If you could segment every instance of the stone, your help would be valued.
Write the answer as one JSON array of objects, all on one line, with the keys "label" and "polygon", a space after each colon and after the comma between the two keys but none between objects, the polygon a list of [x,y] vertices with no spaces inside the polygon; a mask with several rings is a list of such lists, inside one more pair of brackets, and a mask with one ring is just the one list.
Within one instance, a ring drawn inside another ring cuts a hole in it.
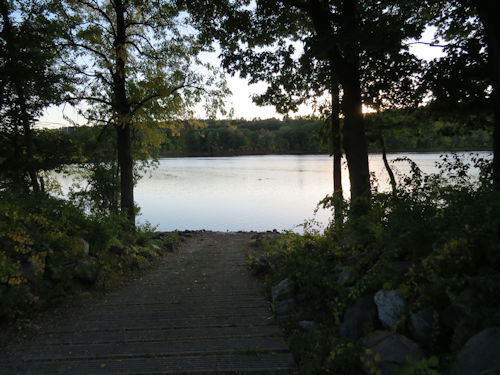
[{"label": "stone", "polygon": [[294,296],[295,287],[294,282],[287,278],[277,284],[277,285],[273,286],[271,290],[272,300],[275,304],[275,302],[285,300],[290,298]]},{"label": "stone", "polygon": [[49,280],[56,282],[61,281],[62,279],[62,270],[52,265],[48,265],[46,269],[46,274]]},{"label": "stone", "polygon": [[351,273],[344,269],[345,270],[340,271],[340,272],[337,279],[337,283],[342,286],[346,285],[348,282],[351,276]]},{"label": "stone", "polygon": [[7,293],[8,289],[6,285],[0,284],[0,299]]},{"label": "stone", "polygon": [[354,267],[355,266],[362,260],[367,258],[369,254],[366,252],[364,252],[350,257],[346,259],[343,263],[344,266]]},{"label": "stone", "polygon": [[256,259],[252,262],[251,267],[255,272],[260,273],[264,273],[269,271],[270,267],[266,257],[263,256]]},{"label": "stone", "polygon": [[388,291],[378,291],[374,297],[374,301],[377,307],[378,315],[380,321],[385,328],[391,328],[398,322],[406,308],[406,302],[399,294],[396,290],[392,290]]},{"label": "stone", "polygon": [[88,256],[90,251],[90,247],[88,242],[82,238],[80,237],[78,237],[76,238],[79,243],[80,244],[82,253],[86,256]]},{"label": "stone", "polygon": [[123,255],[127,253],[127,249],[125,246],[121,245],[112,245],[109,247],[109,251],[114,254],[117,255]]},{"label": "stone", "polygon": [[[366,350],[361,360],[365,363],[364,370],[366,374],[371,374],[370,370],[373,365],[379,370],[381,375],[399,375],[402,369],[407,363],[408,358],[415,360],[420,360],[424,358],[424,354],[418,344],[406,337],[391,331],[379,330],[371,333],[361,339],[361,343]],[[371,366],[367,366],[367,362],[371,362]],[[378,360],[374,360],[376,356]]]},{"label": "stone", "polygon": [[484,330],[470,338],[458,354],[453,369],[452,375],[468,375],[477,374],[500,375],[500,327],[492,327]]},{"label": "stone", "polygon": [[276,302],[275,307],[275,312],[277,316],[284,316],[289,314],[294,310],[296,306],[296,302],[292,297],[288,299]]},{"label": "stone", "polygon": [[94,264],[86,260],[82,260],[77,262],[75,269],[75,278],[87,284],[92,284],[96,281],[97,277],[97,268]]},{"label": "stone", "polygon": [[482,297],[478,291],[472,288],[468,288],[461,292],[453,303],[446,308],[441,314],[441,320],[444,325],[449,328],[455,330],[463,320],[465,318],[467,310],[471,312],[477,311],[482,306],[484,301]]},{"label": "stone", "polygon": [[398,275],[402,275],[408,272],[409,268],[410,268],[411,264],[410,262],[400,261],[395,261],[390,263],[389,268],[392,273]]},{"label": "stone", "polygon": [[173,243],[169,243],[171,242],[164,244],[165,251],[169,252],[170,253],[174,252],[174,247]]},{"label": "stone", "polygon": [[408,329],[411,334],[412,338],[418,343],[422,345],[426,345],[430,342],[432,330],[433,322],[434,310],[431,308],[426,308],[410,315],[408,322]]},{"label": "stone", "polygon": [[318,329],[316,322],[307,320],[303,320],[298,322],[298,326],[305,331],[309,332],[314,331]]},{"label": "stone", "polygon": [[367,331],[375,329],[378,323],[376,306],[373,301],[373,293],[359,298],[356,302],[345,311],[343,320],[339,327],[339,336],[355,340],[363,336]]},{"label": "stone", "polygon": [[281,264],[283,262],[284,256],[282,253],[278,253],[278,252],[270,255],[267,260],[270,266],[277,266]]}]

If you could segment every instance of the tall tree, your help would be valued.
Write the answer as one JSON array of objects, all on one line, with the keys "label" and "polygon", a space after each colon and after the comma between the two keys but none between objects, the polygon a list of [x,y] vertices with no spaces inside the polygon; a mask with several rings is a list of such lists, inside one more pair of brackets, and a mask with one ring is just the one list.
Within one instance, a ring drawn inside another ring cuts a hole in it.
[{"label": "tall tree", "polygon": [[494,106],[494,128],[493,145],[494,149],[493,172],[493,179],[495,190],[500,192],[500,24],[497,17],[499,9],[499,5],[497,1],[491,0],[472,0],[472,3],[476,8],[484,28],[485,39],[487,47],[489,68],[488,70],[492,87],[492,94]]},{"label": "tall tree", "polygon": [[162,0],[149,1],[115,0],[65,0],[60,9],[69,27],[66,46],[74,49],[73,65],[81,79],[79,94],[71,99],[75,101],[85,101],[88,105],[81,110],[88,120],[94,123],[114,126],[116,133],[117,155],[120,177],[120,204],[122,212],[126,213],[131,229],[135,224],[134,189],[134,153],[139,146],[138,137],[148,129],[164,125],[188,115],[193,104],[199,102],[203,95],[208,95],[214,103],[220,105],[227,91],[223,82],[217,80],[217,72],[208,65],[203,66],[197,56],[204,47],[198,42],[195,32],[188,26],[186,17],[174,1]]},{"label": "tall tree", "polygon": [[429,76],[430,86],[435,104],[441,107],[449,107],[450,103],[461,116],[472,114],[476,119],[478,114],[493,113],[493,183],[495,190],[500,191],[500,35],[500,26],[496,18],[499,9],[497,0],[433,0],[430,4],[434,7],[430,13],[431,21],[438,29],[438,36],[446,42],[444,49],[447,55],[432,63]]},{"label": "tall tree", "polygon": [[[360,212],[366,210],[366,202],[370,194],[370,186],[367,151],[362,110],[362,102],[371,96],[383,96],[383,90],[393,90],[372,82],[390,82],[384,77],[390,69],[391,84],[397,86],[405,79],[411,80],[412,69],[397,69],[405,65],[401,62],[411,60],[402,41],[420,36],[424,26],[423,20],[417,15],[418,2],[404,2],[386,0],[284,0],[278,1],[258,0],[254,8],[245,2],[233,2],[219,1],[211,8],[190,2],[198,11],[200,23],[209,24],[207,35],[214,35],[221,45],[223,64],[228,70],[250,78],[250,82],[261,80],[269,82],[269,90],[257,101],[266,104],[274,104],[285,109],[294,105],[301,96],[307,96],[308,91],[317,94],[327,91],[336,95],[335,83],[337,78],[341,88],[341,110],[344,117],[344,124],[342,128],[343,143],[350,175],[351,197],[354,202],[361,198]],[[293,57],[301,52],[296,50],[294,42],[303,43],[304,54],[298,60]]]},{"label": "tall tree", "polygon": [[16,185],[24,183],[26,176],[33,192],[40,191],[40,186],[37,174],[38,167],[33,142],[33,127],[37,118],[47,106],[61,102],[68,78],[56,63],[58,58],[54,44],[61,32],[61,26],[54,17],[50,1],[18,1],[0,0],[1,23],[0,40],[0,84],[2,88],[0,95],[0,125],[5,137],[9,139],[13,150],[3,161],[2,166],[4,177],[10,178]]}]

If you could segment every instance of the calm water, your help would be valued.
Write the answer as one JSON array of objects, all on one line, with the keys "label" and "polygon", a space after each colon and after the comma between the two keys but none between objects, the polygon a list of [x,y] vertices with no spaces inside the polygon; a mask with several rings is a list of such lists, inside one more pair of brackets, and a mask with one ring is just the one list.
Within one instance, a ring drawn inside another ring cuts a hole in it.
[{"label": "calm water", "polygon": [[[267,155],[261,156],[217,157],[207,158],[175,158],[161,159],[159,167],[152,172],[152,176],[143,178],[139,183],[135,191],[135,200],[142,210],[138,222],[148,221],[160,230],[167,231],[171,230],[202,229],[221,231],[253,230],[258,231],[275,229],[301,231],[299,226],[306,220],[314,219],[320,223],[320,227],[328,223],[332,213],[323,209],[313,216],[317,203],[332,191],[332,158],[325,155]],[[417,163],[424,172],[430,173],[436,171],[435,163],[439,160],[439,154],[427,153],[423,154],[389,154],[389,161],[402,156],[407,156]],[[379,184],[379,190],[387,190],[389,187],[381,156],[373,153],[369,159],[371,171],[375,173]],[[403,173],[409,170],[407,163],[397,163],[396,168]],[[348,191],[348,174],[344,167],[343,181],[344,191]],[[485,157],[489,153],[479,153]]]}]

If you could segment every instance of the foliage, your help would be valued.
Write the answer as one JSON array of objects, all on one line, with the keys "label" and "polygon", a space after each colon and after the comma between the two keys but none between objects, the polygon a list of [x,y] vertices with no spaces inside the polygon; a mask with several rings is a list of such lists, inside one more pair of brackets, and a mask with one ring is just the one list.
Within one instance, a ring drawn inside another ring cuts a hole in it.
[{"label": "foliage", "polygon": [[159,147],[162,140],[158,129],[178,124],[180,119],[190,116],[194,105],[205,100],[206,107],[212,115],[225,108],[223,99],[228,92],[223,75],[214,66],[202,63],[198,56],[207,47],[199,41],[194,30],[190,29],[189,19],[175,1],[162,0],[156,1],[102,1],[66,0],[59,6],[59,16],[68,26],[60,47],[71,51],[70,57],[64,62],[72,68],[79,81],[75,95],[68,100],[72,103],[87,104],[79,107],[81,114],[93,125],[113,126],[115,133],[116,164],[108,169],[117,169],[120,189],[116,192],[120,200],[120,210],[127,213],[129,229],[133,229],[135,225],[134,188],[134,165],[136,160],[146,160],[154,155],[151,151]]},{"label": "foliage", "polygon": [[135,235],[124,235],[121,230],[123,218],[119,216],[90,216],[67,201],[55,199],[41,194],[26,197],[13,192],[0,192],[0,321],[4,323],[29,315],[52,304],[66,295],[89,287],[106,288],[117,285],[131,271],[147,267],[158,257],[173,249],[177,241],[174,236],[154,241],[152,228],[140,228]]},{"label": "foliage", "polygon": [[37,174],[44,166],[40,164],[42,155],[37,155],[33,138],[33,126],[37,118],[47,106],[60,103],[65,93],[70,89],[68,85],[71,81],[65,69],[58,65],[58,54],[54,46],[62,30],[62,23],[54,17],[53,3],[49,0],[33,1],[1,0],[0,5],[1,15],[0,48],[0,85],[2,89],[0,95],[0,129],[2,146],[7,148],[0,161],[2,165],[1,179],[3,183],[13,184],[16,188],[40,190],[40,183]]},{"label": "foliage", "polygon": [[[397,194],[377,193],[373,195],[371,212],[362,218],[349,218],[343,226],[331,225],[323,235],[307,233],[303,235],[289,234],[268,248],[269,259],[280,259],[273,267],[268,279],[271,285],[287,277],[294,280],[306,297],[299,304],[299,310],[314,318],[322,327],[317,340],[298,350],[325,353],[324,345],[330,345],[331,351],[337,353],[334,328],[341,322],[345,309],[359,297],[381,290],[398,290],[408,303],[408,314],[428,307],[435,311],[432,339],[424,349],[436,358],[413,363],[405,369],[406,373],[422,373],[427,374],[448,373],[452,358],[469,337],[485,328],[500,324],[499,306],[497,296],[500,291],[500,241],[499,196],[493,190],[491,180],[491,161],[473,157],[473,166],[455,157],[444,156],[438,173],[425,176],[411,160],[412,174],[400,177]],[[321,358],[323,371],[342,368],[346,362],[327,356]],[[453,330],[446,321],[445,312],[450,306],[461,311],[458,324]],[[395,329],[401,333],[408,334],[404,317]],[[394,272],[398,264],[408,265],[406,271]],[[348,279],[340,283],[341,271],[347,272]],[[358,356],[351,371],[360,366]],[[290,331],[291,339],[301,333]],[[361,234],[358,227],[365,228]],[[348,259],[358,259],[354,263]]]}]

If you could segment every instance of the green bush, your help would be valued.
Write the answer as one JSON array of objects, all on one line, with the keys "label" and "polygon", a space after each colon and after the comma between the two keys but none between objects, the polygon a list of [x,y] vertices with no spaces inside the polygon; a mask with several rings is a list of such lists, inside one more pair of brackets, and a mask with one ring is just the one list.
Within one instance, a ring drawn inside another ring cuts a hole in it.
[{"label": "green bush", "polygon": [[[340,323],[346,308],[359,297],[383,289],[396,289],[407,299],[410,314],[424,308],[432,308],[437,313],[433,330],[433,340],[424,349],[435,356],[438,361],[411,363],[406,373],[446,373],[453,357],[467,339],[484,328],[500,325],[500,304],[497,297],[500,291],[500,197],[491,187],[491,163],[474,157],[472,166],[455,157],[444,157],[437,175],[423,175],[416,165],[412,164],[412,174],[400,177],[397,193],[373,193],[370,212],[362,217],[346,218],[341,225],[333,223],[323,234],[287,235],[268,248],[268,258],[282,260],[272,268],[268,281],[272,284],[287,277],[293,280],[307,297],[300,303],[298,316],[305,310],[324,328],[322,339],[308,345],[308,349],[298,347],[297,357],[306,358],[300,352],[320,346],[316,353],[327,353],[327,345],[332,353],[339,344],[334,329]],[[444,325],[440,317],[442,312],[452,304],[459,306],[463,314],[458,326],[454,331]],[[322,354],[322,371],[339,370],[347,363],[345,357]],[[462,301],[464,293],[472,294],[481,302],[472,307]],[[406,272],[394,273],[391,266],[395,261],[409,266]],[[357,254],[364,254],[354,265],[345,265],[346,259]],[[338,276],[341,270],[347,271],[350,279],[339,285]],[[396,328],[401,333],[408,333],[403,320]],[[470,172],[473,166],[479,169],[479,176],[473,179]],[[350,356],[351,373],[360,363],[356,365]],[[292,341],[297,332],[290,330]],[[317,357],[311,363],[319,362]]]},{"label": "green bush", "polygon": [[179,243],[175,235],[163,236],[161,240],[153,239],[154,228],[147,226],[139,227],[134,234],[123,233],[124,218],[119,215],[113,215],[104,217],[89,215],[66,200],[57,199],[43,194],[20,195],[3,191],[0,195],[0,321],[10,321],[52,304],[69,293],[73,293],[89,287],[106,288],[118,285],[130,272],[150,266],[159,257],[165,254],[167,249],[172,249]]}]

